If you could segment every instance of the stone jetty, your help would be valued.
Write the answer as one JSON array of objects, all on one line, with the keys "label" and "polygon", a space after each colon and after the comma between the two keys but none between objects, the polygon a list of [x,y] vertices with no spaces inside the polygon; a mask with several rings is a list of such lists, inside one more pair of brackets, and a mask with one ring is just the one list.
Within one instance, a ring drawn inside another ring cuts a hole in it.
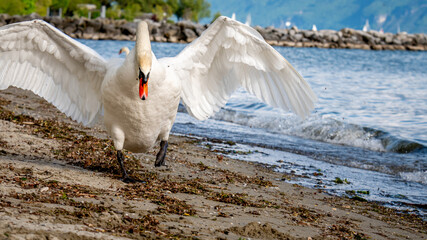
[{"label": "stone jetty", "polygon": [[[336,48],[375,50],[402,50],[423,51],[427,50],[427,34],[410,34],[403,32],[395,34],[389,33],[383,33],[376,31],[364,31],[347,28],[342,29],[338,31],[332,30],[321,30],[317,31],[307,30],[301,30],[295,27],[288,29],[282,29],[271,27],[264,28],[257,26],[255,28],[264,38],[268,43],[274,46],[299,47]],[[100,40],[135,40],[136,28],[136,22],[129,22],[125,20],[97,19],[76,18],[44,17],[34,14],[23,16],[10,16],[6,14],[0,14],[0,26],[13,23],[35,19],[42,19],[58,28],[73,38]],[[194,23],[189,21],[183,21],[175,23],[164,22],[157,22],[150,20],[146,20],[149,24],[149,28],[151,35],[151,40],[158,42],[188,43],[199,37],[208,26]]]}]

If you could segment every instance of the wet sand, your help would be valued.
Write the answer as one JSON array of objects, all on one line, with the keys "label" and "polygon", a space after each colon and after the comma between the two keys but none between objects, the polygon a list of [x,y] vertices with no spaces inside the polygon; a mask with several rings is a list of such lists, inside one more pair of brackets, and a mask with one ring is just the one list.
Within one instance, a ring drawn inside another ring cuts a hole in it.
[{"label": "wet sand", "polygon": [[133,177],[139,179],[141,183],[127,184],[122,182],[113,147],[101,124],[91,128],[82,127],[59,112],[51,105],[29,92],[11,88],[0,93],[0,239],[118,239],[122,238],[139,239],[344,239],[427,239],[427,224],[416,216],[402,213],[373,203],[332,196],[318,190],[310,189],[285,182],[290,176],[275,172],[262,165],[227,158],[202,147],[198,139],[171,135],[167,157],[168,167],[154,168],[156,149],[146,154],[133,154],[127,151],[125,163]]}]

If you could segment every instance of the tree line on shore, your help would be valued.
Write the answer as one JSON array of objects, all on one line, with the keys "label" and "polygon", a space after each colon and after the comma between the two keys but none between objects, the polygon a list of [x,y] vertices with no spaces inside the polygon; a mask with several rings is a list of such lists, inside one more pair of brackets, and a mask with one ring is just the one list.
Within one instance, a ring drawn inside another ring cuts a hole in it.
[{"label": "tree line on shore", "polygon": [[[41,16],[46,16],[50,11],[54,11],[61,9],[62,15],[66,17],[87,17],[90,10],[93,18],[99,17],[101,13],[101,6],[106,6],[106,18],[113,19],[125,19],[129,21],[141,16],[145,13],[152,13],[153,20],[166,20],[174,16],[179,20],[190,20],[196,22],[203,18],[211,17],[210,7],[210,3],[204,0],[0,0],[0,13],[12,15],[27,15],[35,12]],[[89,10],[88,3],[97,8]],[[220,14],[217,12],[216,16]]]}]

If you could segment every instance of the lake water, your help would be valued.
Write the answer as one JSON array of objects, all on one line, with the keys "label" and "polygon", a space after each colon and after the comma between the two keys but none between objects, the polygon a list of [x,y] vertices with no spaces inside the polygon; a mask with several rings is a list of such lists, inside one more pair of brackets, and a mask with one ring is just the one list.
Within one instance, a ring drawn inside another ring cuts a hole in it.
[{"label": "lake water", "polygon": [[[294,66],[309,83],[319,98],[312,115],[305,120],[301,120],[293,114],[269,107],[241,89],[234,94],[223,109],[206,121],[198,121],[190,117],[181,106],[173,130],[173,134],[190,135],[202,139],[205,147],[218,150],[223,154],[235,158],[274,165],[276,170],[292,174],[296,177],[286,181],[310,187],[324,189],[333,194],[352,196],[354,191],[360,196],[369,200],[382,202],[397,208],[407,209],[409,204],[419,206],[411,210],[425,217],[427,201],[427,52],[385,51],[275,47],[279,52]],[[104,41],[78,40],[95,50],[105,58],[118,57],[118,51],[123,46],[133,47],[134,43],[127,41]],[[185,44],[153,43],[152,48],[157,58],[175,56],[186,46]],[[223,143],[212,143],[212,139],[235,142],[235,145]],[[350,184],[337,184],[336,178],[346,179]]]}]

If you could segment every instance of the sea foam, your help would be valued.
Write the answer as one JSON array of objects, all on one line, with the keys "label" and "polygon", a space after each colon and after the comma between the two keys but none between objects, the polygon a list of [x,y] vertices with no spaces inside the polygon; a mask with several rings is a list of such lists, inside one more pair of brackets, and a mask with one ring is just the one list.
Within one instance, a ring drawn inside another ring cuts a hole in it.
[{"label": "sea foam", "polygon": [[418,182],[423,184],[427,184],[427,171],[415,171],[413,172],[403,172],[399,173],[399,176],[406,181]]}]

